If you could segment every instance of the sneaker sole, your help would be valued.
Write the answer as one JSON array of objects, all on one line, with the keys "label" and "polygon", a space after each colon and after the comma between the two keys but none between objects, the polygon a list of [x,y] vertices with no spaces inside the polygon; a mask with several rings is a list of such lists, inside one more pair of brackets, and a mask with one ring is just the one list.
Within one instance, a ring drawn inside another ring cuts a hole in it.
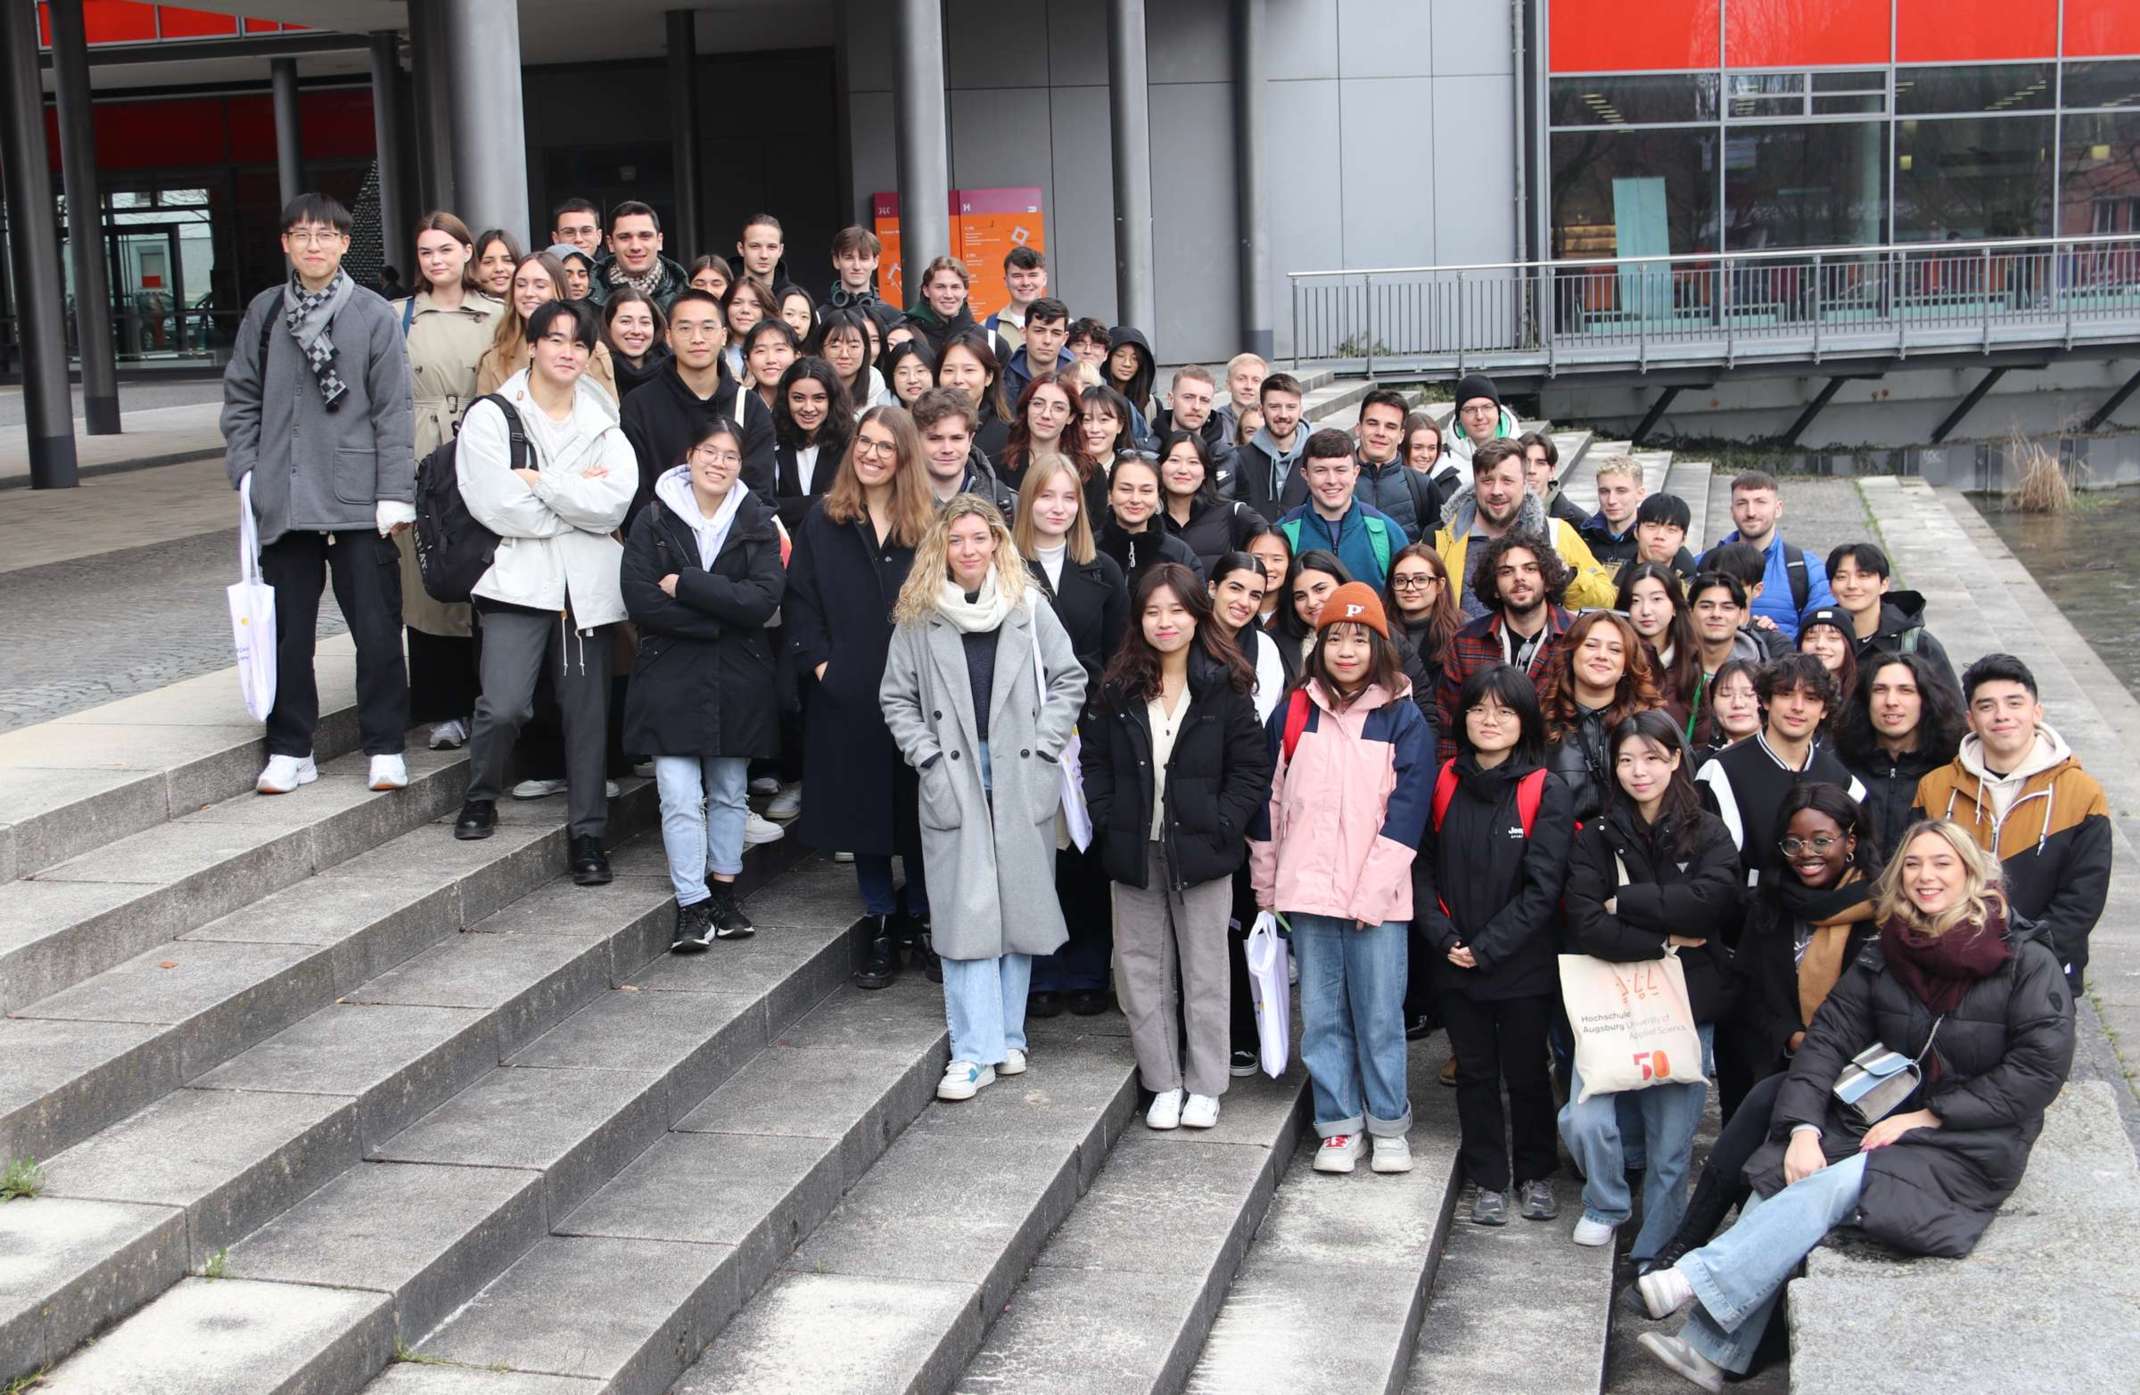
[{"label": "sneaker sole", "polygon": [[1722,1389],[1722,1382],[1697,1372],[1663,1344],[1663,1340],[1659,1334],[1646,1333],[1637,1338],[1637,1345],[1659,1364],[1699,1388],[1717,1392]]},{"label": "sneaker sole", "polygon": [[1377,1173],[1386,1175],[1407,1173],[1413,1170],[1414,1164],[1410,1157],[1400,1162],[1385,1163],[1379,1159],[1373,1160],[1370,1164],[1371,1170]]},{"label": "sneaker sole", "polygon": [[316,768],[308,773],[300,773],[296,784],[287,788],[268,787],[256,783],[255,789],[257,794],[268,796],[275,796],[291,793],[304,786],[316,782],[318,777]]},{"label": "sneaker sole", "polygon": [[461,841],[477,841],[490,838],[495,832],[495,826],[478,829],[464,830],[457,827],[454,831],[454,837]]},{"label": "sneaker sole", "polygon": [[693,955],[703,953],[710,947],[706,944],[694,938],[688,938],[674,942],[670,948],[670,953],[678,955]]},{"label": "sneaker sole", "polygon": [[734,929],[716,930],[712,933],[712,940],[738,940],[752,938],[757,933],[754,926]]},{"label": "sneaker sole", "polygon": [[404,780],[400,782],[380,782],[370,783],[368,787],[372,792],[389,792],[408,788],[408,781]]},{"label": "sneaker sole", "polygon": [[1184,1117],[1181,1127],[1191,1129],[1204,1130],[1215,1128],[1218,1121],[1215,1117],[1207,1122],[1193,1121]]},{"label": "sneaker sole", "polygon": [[762,846],[781,841],[784,836],[784,831],[776,830],[771,836],[746,836],[744,843],[745,847]]},{"label": "sneaker sole", "polygon": [[1640,1305],[1653,1321],[1666,1321],[1690,1306],[1693,1300],[1691,1294],[1688,1300],[1672,1307],[1662,1308],[1654,1301],[1649,1287],[1638,1278],[1636,1285],[1636,1290]]}]

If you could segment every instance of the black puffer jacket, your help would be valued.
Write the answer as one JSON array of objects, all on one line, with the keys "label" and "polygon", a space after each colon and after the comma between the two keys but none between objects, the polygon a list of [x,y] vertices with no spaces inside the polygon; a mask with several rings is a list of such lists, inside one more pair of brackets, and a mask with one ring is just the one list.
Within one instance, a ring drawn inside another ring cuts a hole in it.
[{"label": "black puffer jacket", "polygon": [[1576,822],[1587,825],[1600,817],[1613,782],[1603,712],[1578,707],[1576,721],[1548,747],[1546,765],[1570,788]]},{"label": "black puffer jacket", "polygon": [[[1677,849],[1677,829],[1669,814],[1649,826],[1625,800],[1618,800],[1610,810],[1575,835],[1563,900],[1573,951],[1613,962],[1633,962],[1663,958],[1670,934],[1707,940],[1705,946],[1678,951],[1696,1022],[1715,1022],[1729,1010],[1732,986],[1725,935],[1738,922],[1744,878],[1732,836],[1717,816],[1698,810],[1692,855],[1682,860]],[[1607,900],[1615,901],[1616,913],[1605,910]],[[1617,881],[1623,865],[1628,881]]]},{"label": "black puffer jacket", "polygon": [[1038,560],[1028,560],[1028,573],[1050,601],[1087,676],[1087,692],[1095,701],[1101,691],[1101,675],[1120,643],[1127,624],[1128,598],[1119,564],[1107,554],[1096,552],[1092,562],[1081,564],[1065,556],[1060,586],[1052,586]]},{"label": "black puffer jacket", "polygon": [[[1800,970],[1797,946],[1801,920],[1781,900],[1788,871],[1749,892],[1746,912],[1731,960],[1736,1002],[1729,1029],[1752,1073],[1749,1080],[1763,1078],[1790,1066],[1789,1038],[1806,1028],[1799,992]],[[1872,920],[1852,921],[1842,958],[1845,973],[1878,934]]]},{"label": "black puffer jacket", "polygon": [[[1248,822],[1269,797],[1273,766],[1268,742],[1250,695],[1235,691],[1220,668],[1200,651],[1191,651],[1187,711],[1167,763],[1163,826],[1167,865],[1178,888],[1230,877],[1245,859]],[[1147,855],[1154,815],[1153,743],[1147,701],[1107,688],[1081,732],[1084,788],[1093,821],[1097,854],[1110,880],[1143,889],[1148,881]]]},{"label": "black puffer jacket", "polygon": [[1865,794],[1860,802],[1874,829],[1882,859],[1894,857],[1900,840],[1912,822],[1912,808],[1918,785],[1924,775],[1948,763],[1917,750],[1894,756],[1878,748],[1865,759],[1843,757],[1845,768],[1864,785]]},{"label": "black puffer jacket", "polygon": [[1261,523],[1260,517],[1249,505],[1231,500],[1222,499],[1194,505],[1188,523],[1177,523],[1170,512],[1162,511],[1160,517],[1167,532],[1185,545],[1197,556],[1199,574],[1208,576],[1216,560],[1226,553],[1242,549]]},{"label": "black puffer jacket", "polygon": [[[1436,990],[1460,992],[1476,1001],[1558,994],[1556,932],[1573,831],[1572,801],[1564,783],[1548,773],[1531,835],[1523,837],[1517,805],[1519,779],[1538,767],[1511,759],[1492,769],[1480,770],[1468,754],[1453,763],[1459,782],[1438,831],[1430,817],[1413,864],[1415,922],[1434,956]],[[1446,960],[1447,952],[1461,944],[1471,947],[1479,966],[1461,970]]]},{"label": "black puffer jacket", "polygon": [[1160,562],[1174,562],[1188,567],[1201,578],[1203,572],[1196,554],[1180,539],[1169,534],[1156,516],[1143,531],[1133,534],[1126,531],[1109,515],[1095,539],[1098,551],[1114,559],[1122,571],[1126,594],[1133,600],[1144,571]]},{"label": "black puffer jacket", "polygon": [[[665,495],[666,484],[631,526],[619,569],[626,610],[641,634],[624,713],[625,749],[645,754],[768,758],[779,753],[778,691],[772,633],[764,627],[782,600],[785,582],[773,510],[747,491],[711,569],[701,567],[696,536]],[[674,573],[679,577],[674,598],[660,590],[660,578]]]},{"label": "black puffer jacket", "polygon": [[[2073,1000],[2056,957],[2035,927],[2019,921],[2006,934],[2014,954],[1999,970],[1975,984],[1938,1026],[1924,1086],[1905,1108],[1928,1108],[1943,1121],[1939,1129],[1919,1129],[1868,1155],[1858,1223],[1868,1234],[1906,1252],[1951,1257],[1968,1254],[2023,1174],[2046,1110],[2069,1075],[2075,1045]],[[1819,1125],[1823,1153],[1833,1162],[1858,1152],[1864,1130],[1830,1092],[1844,1065],[1874,1042],[1913,1057],[1924,1051],[1936,1021],[1930,1010],[1888,969],[1877,942],[1844,974],[1813,1023],[1775,1105],[1770,1140],[1747,1164],[1744,1177],[1764,1197],[1784,1187],[1783,1160],[1791,1129],[1802,1122]]]}]

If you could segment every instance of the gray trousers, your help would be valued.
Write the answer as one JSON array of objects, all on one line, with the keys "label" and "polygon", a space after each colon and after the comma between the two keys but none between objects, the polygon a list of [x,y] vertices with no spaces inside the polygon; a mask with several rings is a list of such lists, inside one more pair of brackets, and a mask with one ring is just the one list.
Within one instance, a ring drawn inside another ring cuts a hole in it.
[{"label": "gray trousers", "polygon": [[581,635],[562,615],[484,609],[478,618],[481,629],[480,687],[469,744],[471,776],[466,795],[469,800],[497,800],[506,786],[516,736],[533,715],[533,698],[543,665],[547,662],[561,712],[570,835],[601,837],[606,829],[607,801],[605,792],[607,721],[612,666],[613,626],[601,626]]},{"label": "gray trousers", "polygon": [[[1223,877],[1173,893],[1159,842],[1147,845],[1147,889],[1114,885],[1114,947],[1118,962],[1117,987],[1144,1086],[1154,1092],[1186,1088],[1190,1093],[1218,1097],[1228,1088],[1230,1055],[1230,975],[1227,940],[1232,881]],[[1178,1020],[1174,1008],[1178,980],[1182,1007]],[[1186,1026],[1186,1049],[1181,1048],[1178,1021]]]}]

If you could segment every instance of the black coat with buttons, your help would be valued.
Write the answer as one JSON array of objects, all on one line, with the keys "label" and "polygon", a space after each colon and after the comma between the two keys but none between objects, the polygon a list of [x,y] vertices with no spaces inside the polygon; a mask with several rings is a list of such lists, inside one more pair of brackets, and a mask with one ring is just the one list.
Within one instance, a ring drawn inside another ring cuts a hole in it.
[{"label": "black coat with buttons", "polygon": [[1095,697],[1099,692],[1101,674],[1119,646],[1127,625],[1128,596],[1121,568],[1112,557],[1096,552],[1092,562],[1079,563],[1065,556],[1060,585],[1051,585],[1040,562],[1029,559],[1028,571],[1051,604],[1088,676],[1087,692]]},{"label": "black coat with buttons", "polygon": [[[1229,878],[1244,862],[1246,830],[1255,811],[1268,800],[1273,769],[1269,746],[1251,696],[1235,689],[1224,670],[1197,649],[1191,653],[1186,710],[1166,768],[1163,830],[1167,865],[1176,888]],[[1146,697],[1126,694],[1110,685],[1081,729],[1083,785],[1094,827],[1095,851],[1111,881],[1141,889],[1148,887],[1147,851],[1154,821],[1153,740]]]}]

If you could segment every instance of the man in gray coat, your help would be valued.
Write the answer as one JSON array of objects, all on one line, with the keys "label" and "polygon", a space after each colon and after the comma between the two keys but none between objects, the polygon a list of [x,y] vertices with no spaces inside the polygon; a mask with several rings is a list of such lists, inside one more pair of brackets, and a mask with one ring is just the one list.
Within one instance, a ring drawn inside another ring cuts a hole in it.
[{"label": "man in gray coat", "polygon": [[262,577],[276,595],[277,677],[275,702],[266,722],[268,761],[255,786],[263,794],[284,794],[318,778],[311,745],[319,713],[313,663],[320,594],[330,571],[337,603],[355,641],[359,724],[373,790],[399,789],[408,784],[403,745],[410,700],[401,644],[400,562],[391,535],[415,522],[412,396],[400,325],[384,298],[354,283],[342,268],[353,221],[347,209],[329,196],[304,193],[284,209],[282,244],[293,270],[287,283],[255,296],[241,321],[225,376],[221,424],[232,486],[247,484],[260,535]]}]

